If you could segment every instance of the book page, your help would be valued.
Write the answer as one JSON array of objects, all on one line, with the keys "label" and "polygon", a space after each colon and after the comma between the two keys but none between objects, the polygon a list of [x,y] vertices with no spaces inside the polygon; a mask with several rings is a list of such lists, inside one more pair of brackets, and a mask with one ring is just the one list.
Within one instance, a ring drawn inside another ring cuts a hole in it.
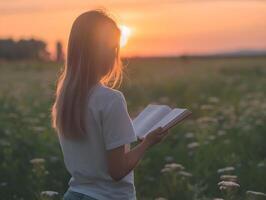
[{"label": "book page", "polygon": [[[179,118],[181,119],[183,118],[185,113],[186,113],[187,109],[182,109],[176,108],[174,109],[169,113],[165,116],[157,123],[147,132],[149,132],[156,129],[156,128],[161,127],[166,130],[166,129],[179,120]],[[190,112],[187,113],[190,114]]]},{"label": "book page", "polygon": [[144,135],[157,123],[172,110],[169,106],[163,105],[155,105],[149,104],[133,121],[133,127],[134,125],[135,132],[138,137],[142,137]]}]

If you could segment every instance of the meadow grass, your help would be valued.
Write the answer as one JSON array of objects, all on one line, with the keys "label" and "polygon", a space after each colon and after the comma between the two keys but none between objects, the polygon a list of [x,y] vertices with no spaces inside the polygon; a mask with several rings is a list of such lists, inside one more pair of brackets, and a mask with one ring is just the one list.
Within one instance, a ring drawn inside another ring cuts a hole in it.
[{"label": "meadow grass", "polygon": [[[256,58],[224,58],[210,59],[188,58],[183,59],[173,58],[126,59],[127,67],[121,89],[126,98],[130,114],[133,119],[148,103],[168,104],[173,107],[187,107],[193,112],[193,116],[187,121],[172,129],[166,139],[159,145],[150,150],[134,172],[138,199],[143,200],[156,199],[187,200],[208,200],[216,198],[231,199],[265,199],[266,186],[266,62],[265,56]],[[60,199],[67,188],[67,184],[70,177],[65,168],[58,140],[50,125],[50,111],[54,98],[55,82],[62,64],[54,63],[22,62],[0,62],[0,69],[0,159],[0,196],[4,199]]]}]

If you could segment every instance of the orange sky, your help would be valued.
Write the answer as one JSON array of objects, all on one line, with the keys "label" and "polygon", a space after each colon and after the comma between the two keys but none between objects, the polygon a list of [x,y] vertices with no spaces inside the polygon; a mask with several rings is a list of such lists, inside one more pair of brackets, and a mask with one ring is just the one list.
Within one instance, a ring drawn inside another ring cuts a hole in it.
[{"label": "orange sky", "polygon": [[56,0],[47,0],[43,1],[31,0],[0,0],[0,38],[12,37],[16,39],[23,37],[35,37],[47,41],[49,50],[54,51],[55,41],[61,40],[66,48],[68,35],[73,21],[81,12],[95,8],[104,7],[111,11],[119,23],[126,25],[132,29],[132,33],[127,44],[122,50],[123,55],[132,56],[174,55],[188,53],[208,53],[220,51],[226,51],[242,49],[266,49],[266,0],[226,0],[222,1],[214,0],[119,0]]}]

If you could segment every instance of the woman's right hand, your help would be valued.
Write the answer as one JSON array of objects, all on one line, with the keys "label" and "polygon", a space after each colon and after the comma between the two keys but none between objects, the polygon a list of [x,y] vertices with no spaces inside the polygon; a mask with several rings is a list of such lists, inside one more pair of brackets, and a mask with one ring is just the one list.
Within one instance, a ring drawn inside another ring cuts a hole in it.
[{"label": "woman's right hand", "polygon": [[162,141],[164,137],[168,134],[168,129],[167,131],[163,131],[163,128],[160,127],[156,129],[147,134],[147,135],[143,140],[143,142],[147,144],[150,147]]}]

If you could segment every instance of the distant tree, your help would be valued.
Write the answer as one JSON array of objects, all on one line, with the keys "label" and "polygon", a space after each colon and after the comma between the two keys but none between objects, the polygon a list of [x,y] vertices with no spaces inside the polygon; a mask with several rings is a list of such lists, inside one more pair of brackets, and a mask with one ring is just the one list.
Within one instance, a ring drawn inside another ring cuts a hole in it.
[{"label": "distant tree", "polygon": [[[17,41],[15,41],[12,39],[0,39],[0,58],[6,59],[9,60],[16,60],[27,59],[40,60],[49,59],[49,53],[46,49],[46,43],[43,41],[34,39],[30,39],[26,40],[27,39],[21,39]],[[45,57],[43,56],[46,55]]]},{"label": "distant tree", "polygon": [[63,52],[62,43],[59,41],[57,41],[56,44],[56,61],[59,62],[63,61],[64,60],[64,56]]},{"label": "distant tree", "polygon": [[14,50],[15,42],[14,43],[13,39],[0,39],[0,58],[10,59],[14,59],[15,56],[13,50]]}]

